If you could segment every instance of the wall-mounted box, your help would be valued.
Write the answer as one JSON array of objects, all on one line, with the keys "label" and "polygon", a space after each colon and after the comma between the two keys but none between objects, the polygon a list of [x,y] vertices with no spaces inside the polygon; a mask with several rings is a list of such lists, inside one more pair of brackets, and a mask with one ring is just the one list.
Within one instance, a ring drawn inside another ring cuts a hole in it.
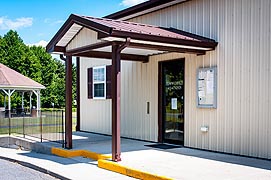
[{"label": "wall-mounted box", "polygon": [[217,68],[215,67],[211,67],[209,68],[199,68],[197,71],[197,107],[200,108],[216,108],[217,106]]},{"label": "wall-mounted box", "polygon": [[209,131],[209,127],[207,126],[201,126],[201,129],[200,127],[201,132],[208,132]]}]

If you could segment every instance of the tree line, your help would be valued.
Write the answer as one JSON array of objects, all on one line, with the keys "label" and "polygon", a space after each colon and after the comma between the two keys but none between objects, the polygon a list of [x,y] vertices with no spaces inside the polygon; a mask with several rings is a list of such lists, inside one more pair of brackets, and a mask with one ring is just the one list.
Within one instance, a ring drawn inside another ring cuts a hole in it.
[{"label": "tree line", "polygon": [[[41,106],[45,108],[50,108],[54,103],[54,107],[60,108],[65,107],[65,65],[63,61],[54,58],[46,52],[45,48],[40,46],[29,46],[25,44],[16,31],[11,30],[2,37],[0,35],[0,63],[1,63],[18,72],[24,75],[45,86],[47,88],[41,91]],[[17,107],[21,105],[21,97],[20,93],[15,93],[12,97],[12,107]],[[73,101],[76,97],[76,69],[73,64]],[[0,106],[3,105],[4,97],[2,91],[2,97],[0,94]],[[29,101],[26,93],[24,104],[29,105]]]}]

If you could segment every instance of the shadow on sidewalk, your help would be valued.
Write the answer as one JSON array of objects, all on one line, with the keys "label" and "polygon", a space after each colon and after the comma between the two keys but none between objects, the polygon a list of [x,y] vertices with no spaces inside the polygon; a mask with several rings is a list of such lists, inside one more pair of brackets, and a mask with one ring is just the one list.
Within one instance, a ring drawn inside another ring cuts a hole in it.
[{"label": "shadow on sidewalk", "polygon": [[[182,155],[187,156],[194,157],[216,161],[240,165],[257,168],[268,170],[271,170],[271,160],[260,159],[254,158],[215,152],[184,147],[173,148],[167,149],[162,149],[151,147],[157,143],[129,139],[127,138],[121,138],[121,153],[127,153],[137,151],[145,151],[152,150],[168,153],[172,153],[174,158]],[[94,152],[101,154],[111,154],[111,136],[92,133],[82,132],[73,132],[73,150],[80,149],[88,150]],[[91,164],[97,166],[97,161],[81,157],[69,158],[64,158],[52,155],[48,155],[36,153],[23,153],[22,155],[34,158],[40,159],[44,159],[66,165],[70,164],[81,163],[86,163]],[[48,147],[59,147],[59,145],[55,145],[50,142],[39,143]],[[158,159],[163,157],[157,157]],[[174,159],[171,160],[174,161]]]}]

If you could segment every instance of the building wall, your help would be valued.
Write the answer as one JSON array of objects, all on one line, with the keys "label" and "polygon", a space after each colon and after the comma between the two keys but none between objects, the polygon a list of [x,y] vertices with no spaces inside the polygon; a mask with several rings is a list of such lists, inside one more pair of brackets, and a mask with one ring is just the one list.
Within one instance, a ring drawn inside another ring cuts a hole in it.
[{"label": "building wall", "polygon": [[80,99],[81,107],[80,105],[81,110],[80,114],[81,122],[80,126],[80,130],[85,131],[95,132],[105,134],[111,134],[111,100],[89,99],[88,98],[87,83],[88,85],[87,78],[87,68],[92,67],[106,65],[112,64],[110,60],[102,59],[100,59],[80,58],[80,84],[81,82],[80,91]]},{"label": "building wall", "polygon": [[[152,141],[157,141],[158,131],[157,113],[153,109],[153,113],[147,114],[147,101],[149,101],[151,92],[150,88],[152,84],[150,84],[150,77],[153,76],[153,72],[151,71],[149,63],[145,63],[126,61],[122,61],[121,66],[121,82],[121,135],[127,137]],[[91,67],[106,65],[110,65],[112,60],[88,58],[80,58],[80,80],[81,86],[80,91],[81,113],[80,111],[81,123],[81,130],[105,134],[111,134],[111,124],[112,126],[111,117],[112,112],[111,109],[111,99],[98,100],[96,99],[88,99],[87,92],[87,69]],[[83,28],[68,45],[66,49],[71,49],[84,46],[89,44],[98,42],[97,37],[97,33],[89,29]],[[152,114],[155,117],[151,117]]]},{"label": "building wall", "polygon": [[[197,34],[214,39],[219,43],[216,50],[201,56],[174,53],[151,56],[148,63],[122,61],[121,106],[121,136],[153,141],[158,141],[158,61],[172,60],[185,57],[185,146],[224,152],[266,158],[271,158],[271,95],[271,69],[270,43],[271,15],[271,0],[235,0],[230,1],[216,0],[193,0],[129,20],[144,23],[168,27],[173,27]],[[81,130],[111,134],[111,100],[93,100],[87,99],[87,68],[98,65],[111,64],[110,60],[94,60],[82,58],[81,63]],[[200,109],[196,107],[196,73],[198,67],[209,67],[217,66],[218,74],[217,109]],[[68,47],[73,48],[97,41],[96,36],[87,36],[80,32]],[[209,126],[209,132],[201,133],[200,128],[203,124]],[[146,113],[146,103],[150,101],[150,114]]]},{"label": "building wall", "polygon": [[[271,158],[271,110],[271,97],[268,92],[271,92],[271,58],[270,54],[271,4],[271,0],[235,0],[229,1],[225,0],[193,0],[129,20],[131,21],[150,24],[167,27],[172,27],[197,34],[214,39],[219,43],[215,51],[210,52],[203,56],[193,57],[186,58],[185,91],[185,145],[191,147],[266,158]],[[196,108],[196,71],[198,67],[208,67],[210,66],[217,66],[218,70],[218,102],[217,109],[200,109]],[[200,133],[200,125],[209,125],[209,133]],[[162,59],[162,55],[150,58],[155,60]],[[157,69],[157,63],[152,67]]]}]

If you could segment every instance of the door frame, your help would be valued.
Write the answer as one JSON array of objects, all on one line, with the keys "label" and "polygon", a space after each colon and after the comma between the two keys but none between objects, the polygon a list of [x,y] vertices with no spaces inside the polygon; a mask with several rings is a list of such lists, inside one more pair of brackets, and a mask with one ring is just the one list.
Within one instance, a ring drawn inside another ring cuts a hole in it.
[{"label": "door frame", "polygon": [[[184,80],[183,78],[184,85],[183,83],[184,91],[184,132],[185,132],[185,58],[179,58],[177,59],[173,59],[169,60],[161,61],[158,62],[158,142],[160,143],[164,143],[164,131],[163,114],[163,89],[162,84],[163,86],[163,80],[162,75],[163,77],[162,66],[163,68],[162,64],[165,63],[175,61],[183,61],[184,69]],[[185,133],[184,133],[184,137],[185,137]]]}]

